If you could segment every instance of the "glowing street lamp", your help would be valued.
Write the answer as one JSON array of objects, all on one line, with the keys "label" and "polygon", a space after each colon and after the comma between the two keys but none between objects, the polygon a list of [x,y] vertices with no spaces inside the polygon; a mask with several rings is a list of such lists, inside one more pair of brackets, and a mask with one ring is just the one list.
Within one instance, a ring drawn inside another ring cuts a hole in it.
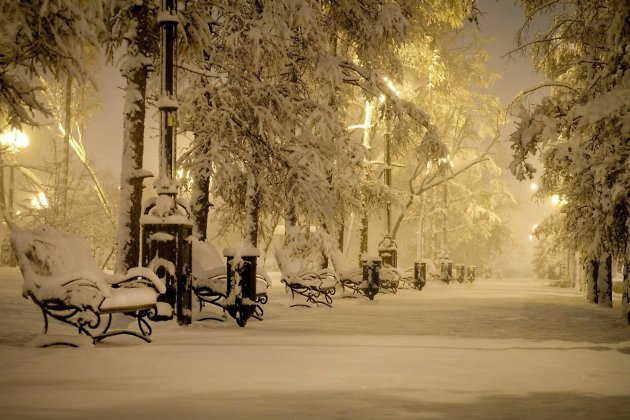
[{"label": "glowing street lamp", "polygon": [[[15,129],[0,134],[0,199],[2,204],[5,205],[4,166],[5,160],[14,161],[17,153],[20,149],[28,146],[28,138],[22,131]],[[16,266],[15,257],[8,242],[8,236],[5,236],[3,241],[0,245],[0,262],[6,266]],[[14,185],[15,167],[14,162],[9,163],[9,186],[8,203],[7,207],[9,215],[13,217]]]},{"label": "glowing street lamp", "polygon": [[557,194],[555,194],[551,196],[550,201],[553,206],[562,206],[568,203],[568,201],[564,198]]},{"label": "glowing street lamp", "polygon": [[39,191],[37,195],[32,198],[31,202],[31,206],[37,210],[41,210],[49,207],[49,203],[46,196],[43,192]]},{"label": "glowing street lamp", "polygon": [[[5,152],[9,159],[14,159],[19,150],[28,146],[29,143],[28,138],[23,132],[17,129],[14,129],[0,134],[0,145],[3,152]],[[15,165],[9,165],[9,183],[8,208],[9,214],[13,216],[13,212],[15,177]],[[1,171],[0,178],[1,186],[0,190],[4,203],[4,165]],[[0,164],[2,162],[4,153],[0,157]]]},{"label": "glowing street lamp", "polygon": [[18,150],[27,147],[29,144],[28,138],[22,131],[15,129],[0,134],[0,144],[4,150],[5,147],[9,153],[17,153]]}]

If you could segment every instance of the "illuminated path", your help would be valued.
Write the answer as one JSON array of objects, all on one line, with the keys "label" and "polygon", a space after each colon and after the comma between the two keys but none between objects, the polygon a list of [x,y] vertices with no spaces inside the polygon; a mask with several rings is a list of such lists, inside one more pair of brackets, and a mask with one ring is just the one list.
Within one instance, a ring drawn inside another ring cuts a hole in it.
[{"label": "illuminated path", "polygon": [[468,418],[569,418],[573,419],[630,418],[630,327],[625,326],[618,311],[589,305],[577,291],[544,287],[533,279],[478,280],[475,284],[430,284],[422,292],[406,289],[395,295],[378,295],[375,300],[335,298],[334,308],[289,308],[290,300],[279,283],[271,288],[263,322],[251,320],[243,330],[233,322],[198,322],[185,329],[169,322],[156,325],[151,345],[121,337],[88,349],[59,348],[39,349],[23,347],[42,327],[36,306],[19,296],[20,280],[17,270],[0,268],[0,412],[3,418],[121,419],[126,418],[200,418],[313,419]]}]

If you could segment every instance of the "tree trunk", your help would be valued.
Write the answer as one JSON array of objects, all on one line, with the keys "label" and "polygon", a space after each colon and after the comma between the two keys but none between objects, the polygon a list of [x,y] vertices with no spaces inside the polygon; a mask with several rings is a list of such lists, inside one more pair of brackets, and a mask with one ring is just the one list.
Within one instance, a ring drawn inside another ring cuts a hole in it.
[{"label": "tree trunk", "polygon": [[67,74],[65,93],[65,121],[64,125],[65,133],[64,137],[63,158],[61,185],[60,185],[62,197],[61,202],[61,208],[59,213],[60,217],[60,221],[63,225],[67,225],[68,205],[69,175],[70,138],[71,132],[71,115],[72,93],[72,76]]},{"label": "tree trunk", "polygon": [[257,247],[258,243],[259,227],[260,196],[260,194],[255,179],[250,179],[247,186],[246,207],[246,221],[245,226],[246,232],[246,238],[251,246]]},{"label": "tree trunk", "polygon": [[369,216],[366,209],[364,212],[361,222],[360,239],[359,265],[361,267],[362,254],[367,253],[368,251],[368,242],[369,230],[368,232]]},{"label": "tree trunk", "polygon": [[[629,277],[630,253],[630,248],[626,240],[626,247],[624,257],[622,292],[621,305],[622,315],[627,321],[630,326],[630,281]],[[626,229],[628,233],[627,238],[630,238],[630,217],[626,221]]]},{"label": "tree trunk", "polygon": [[628,266],[630,263],[630,256],[627,250],[623,269],[623,275],[622,294],[621,305],[622,315],[625,320],[626,318],[628,323],[630,326],[630,280],[628,274]]},{"label": "tree trunk", "polygon": [[597,260],[587,260],[584,267],[586,282],[587,301],[593,303],[598,303],[598,294],[597,285],[598,272],[599,264]]},{"label": "tree trunk", "polygon": [[567,266],[567,287],[575,288],[577,275],[576,274],[575,259],[574,257],[575,253],[572,249],[568,249],[566,258]]},{"label": "tree trunk", "polygon": [[584,270],[580,269],[581,265],[580,261],[582,260],[580,251],[576,251],[574,258],[574,263],[576,274],[576,283],[575,287],[577,291],[582,291],[586,289],[585,282]]},{"label": "tree trunk", "polygon": [[193,228],[193,235],[201,241],[205,241],[207,237],[208,216],[210,207],[209,194],[209,178],[199,173],[195,172],[193,175],[193,184],[191,196],[191,205]]},{"label": "tree trunk", "polygon": [[297,226],[298,221],[296,213],[294,208],[289,202],[289,206],[286,210],[285,220],[284,225],[285,223],[284,244],[282,245],[286,248],[290,246],[291,242],[297,240],[298,231]]},{"label": "tree trunk", "polygon": [[599,267],[597,277],[597,289],[598,297],[597,302],[602,306],[612,307],[612,258],[610,254],[605,254],[600,257]]},{"label": "tree trunk", "polygon": [[6,195],[4,175],[5,169],[4,165],[5,161],[4,156],[5,151],[4,150],[0,150],[0,206],[2,209],[6,209],[6,199],[5,195]]},{"label": "tree trunk", "polygon": [[145,58],[150,56],[150,38],[151,34],[148,26],[148,6],[149,0],[144,0],[142,6],[132,8],[132,20],[137,22],[136,33],[134,38],[130,40],[127,50],[129,57],[127,62],[132,64],[123,65],[122,74],[127,80],[124,111],[123,134],[123,145],[121,179],[120,200],[117,241],[116,272],[125,272],[130,268],[138,265],[140,253],[140,218],[142,210],[142,196],[144,172],[142,168],[143,160],[143,146],[146,104],[146,90],[148,74],[148,69]]},{"label": "tree trunk", "polygon": [[338,242],[338,246],[339,250],[343,255],[344,251],[344,235],[345,223],[341,222],[338,227],[338,238],[337,236]]},{"label": "tree trunk", "polygon": [[[325,249],[321,249],[321,263],[320,268],[325,268],[329,267],[329,261],[328,256]],[[326,223],[323,223],[321,227],[326,233],[330,235],[331,232],[329,231]]]}]

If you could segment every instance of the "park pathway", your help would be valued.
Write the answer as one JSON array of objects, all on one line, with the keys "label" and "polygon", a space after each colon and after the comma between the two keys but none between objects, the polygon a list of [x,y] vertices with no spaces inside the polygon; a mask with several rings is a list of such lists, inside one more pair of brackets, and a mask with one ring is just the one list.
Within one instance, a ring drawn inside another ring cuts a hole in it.
[{"label": "park pathway", "polygon": [[244,329],[231,322],[204,321],[182,328],[171,322],[156,325],[151,345],[120,338],[89,348],[31,348],[23,346],[42,328],[36,307],[20,296],[20,280],[18,271],[0,268],[0,418],[119,419],[135,418],[282,419],[510,419],[617,419],[630,418],[630,333],[617,311],[588,304],[578,291],[548,287],[534,279],[480,279],[472,284],[429,283],[422,292],[404,288],[395,295],[378,295],[375,300],[336,297],[333,308],[290,308],[290,298],[278,282],[271,288],[263,322],[251,320]]}]

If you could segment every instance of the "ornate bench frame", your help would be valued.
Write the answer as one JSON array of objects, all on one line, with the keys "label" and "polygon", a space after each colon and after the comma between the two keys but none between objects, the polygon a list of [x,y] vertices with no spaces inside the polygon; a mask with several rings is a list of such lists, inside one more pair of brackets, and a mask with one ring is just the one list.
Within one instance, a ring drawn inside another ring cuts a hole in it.
[{"label": "ornate bench frame", "polygon": [[[11,243],[24,278],[23,296],[33,301],[40,309],[44,318],[44,332],[34,340],[40,346],[62,345],[78,346],[77,337],[49,335],[49,317],[77,328],[79,336],[88,337],[93,344],[106,338],[119,335],[130,335],[149,342],[152,329],[147,320],[163,319],[164,315],[158,313],[157,296],[165,292],[165,286],[151,270],[141,267],[132,268],[125,276],[105,273],[95,263],[90,253],[88,244],[78,236],[46,227],[30,230],[22,229],[10,222]],[[112,329],[112,316],[115,312],[135,317],[140,332],[128,329]],[[120,298],[120,302],[106,300],[109,296]],[[108,321],[101,321],[105,315]],[[59,257],[63,261],[54,261]]]}]

